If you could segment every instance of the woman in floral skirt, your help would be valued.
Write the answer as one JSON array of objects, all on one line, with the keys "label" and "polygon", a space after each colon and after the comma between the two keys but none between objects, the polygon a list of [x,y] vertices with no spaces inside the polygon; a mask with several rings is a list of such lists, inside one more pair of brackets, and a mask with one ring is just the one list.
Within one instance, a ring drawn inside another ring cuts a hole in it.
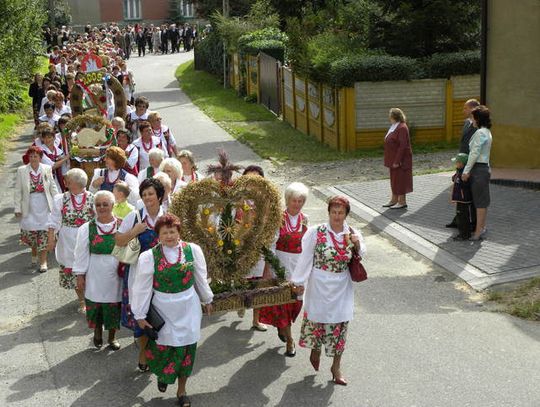
[{"label": "woman in floral skirt", "polygon": [[39,272],[47,272],[47,257],[48,231],[47,220],[52,209],[54,196],[58,193],[53,177],[51,167],[40,163],[43,153],[40,147],[32,146],[27,151],[25,155],[28,159],[29,163],[18,168],[16,178],[14,193],[15,216],[20,219],[21,237],[20,242],[31,247],[32,267],[36,267],[39,256]]},{"label": "woman in floral skirt", "polygon": [[79,299],[79,312],[84,313],[85,311],[84,292],[77,288],[75,276],[73,274],[73,265],[75,258],[74,254],[78,230],[84,223],[88,222],[94,218],[94,199],[93,194],[87,191],[86,187],[88,180],[87,174],[81,169],[77,168],[68,171],[65,178],[68,190],[62,194],[58,194],[54,199],[53,209],[49,218],[48,226],[49,228],[49,250],[52,251],[55,246],[55,234],[57,239],[55,251],[57,261],[60,266],[60,272],[59,283],[62,288],[75,290]]},{"label": "woman in floral skirt", "polygon": [[345,219],[350,211],[349,201],[344,196],[335,196],[328,201],[329,222],[318,226],[310,227],[302,239],[302,251],[291,280],[297,287],[298,292],[302,293],[307,285],[304,305],[305,309],[299,345],[311,349],[310,361],[314,369],[318,372],[322,347],[324,344],[326,356],[333,357],[331,372],[335,384],[348,385],[341,372],[341,358],[345,348],[348,323],[353,318],[354,302],[354,293],[348,265],[352,257],[353,245],[359,252],[362,258],[366,249],[361,234],[357,231],[352,232]]},{"label": "woman in floral skirt", "polygon": [[180,238],[180,220],[172,214],[166,214],[156,221],[155,230],[159,237],[160,245],[141,254],[138,264],[138,269],[132,289],[132,306],[133,312],[141,329],[153,328],[146,320],[148,310],[151,302],[166,324],[159,331],[157,340],[151,339],[148,344],[146,355],[150,369],[158,377],[158,391],[165,392],[169,384],[173,384],[178,379],[177,396],[181,406],[186,407],[192,405],[186,394],[187,379],[191,375],[195,359],[197,343],[200,338],[200,331],[202,315],[201,302],[207,313],[211,313],[213,296],[207,280],[206,262],[201,248],[196,244],[184,242]]},{"label": "woman in floral skirt", "polygon": [[[283,214],[283,218],[282,225],[279,231],[277,240],[274,246],[274,251],[281,264],[285,269],[286,274],[285,277],[289,282],[296,265],[302,249],[301,241],[307,230],[308,219],[306,215],[301,212],[307,198],[309,190],[304,184],[296,182],[289,185],[285,190],[285,194],[286,209]],[[301,311],[302,305],[301,295],[296,302],[288,304],[265,307],[260,310],[259,322],[274,326],[278,329],[278,335],[280,339],[287,344],[285,356],[290,357],[294,357],[296,353],[291,331],[291,326]],[[266,269],[263,278],[268,279],[274,276],[266,275]]]},{"label": "woman in floral skirt", "polygon": [[113,194],[108,191],[99,191],[94,195],[95,208],[97,217],[79,228],[75,250],[75,259],[73,267],[73,273],[77,278],[77,288],[84,292],[86,304],[86,317],[89,327],[94,329],[93,343],[96,348],[101,349],[103,342],[102,333],[103,327],[109,331],[108,338],[109,348],[114,351],[120,349],[120,344],[115,338],[116,331],[120,328],[121,280],[118,275],[118,260],[111,254],[115,244],[115,236],[118,223],[112,212],[115,199]]},{"label": "woman in floral skirt", "polygon": [[[126,246],[130,240],[137,238],[141,246],[141,254],[155,246],[158,242],[158,237],[155,229],[155,225],[158,218],[164,215],[162,204],[165,192],[164,187],[160,181],[154,178],[150,178],[143,181],[140,186],[139,193],[144,205],[142,209],[129,213],[124,219],[118,230],[116,237],[116,244],[120,246]],[[122,325],[134,332],[134,336],[138,341],[139,350],[138,365],[140,371],[144,372],[148,370],[145,352],[148,339],[143,330],[139,328],[131,310],[131,289],[137,270],[137,265],[130,266],[121,264],[119,270],[120,275],[123,279],[122,290],[122,308],[121,321]]]}]

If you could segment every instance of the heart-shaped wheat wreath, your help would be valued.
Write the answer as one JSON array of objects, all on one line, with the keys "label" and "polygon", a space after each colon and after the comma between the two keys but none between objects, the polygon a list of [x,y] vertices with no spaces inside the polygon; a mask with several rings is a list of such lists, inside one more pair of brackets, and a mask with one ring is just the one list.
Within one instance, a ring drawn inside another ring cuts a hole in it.
[{"label": "heart-shaped wheat wreath", "polygon": [[281,223],[280,194],[277,188],[269,181],[259,176],[247,175],[236,179],[228,185],[209,178],[188,185],[181,192],[174,194],[170,211],[182,220],[181,239],[200,244],[205,255],[209,275],[214,283],[223,282],[229,287],[242,286],[241,282],[261,257],[261,250],[271,244]]}]

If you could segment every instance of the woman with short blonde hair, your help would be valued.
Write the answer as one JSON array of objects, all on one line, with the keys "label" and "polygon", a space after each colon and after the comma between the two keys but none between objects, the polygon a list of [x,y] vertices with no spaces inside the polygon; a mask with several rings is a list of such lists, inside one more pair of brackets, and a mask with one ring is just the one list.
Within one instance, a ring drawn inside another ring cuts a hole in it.
[{"label": "woman with short blonde hair", "polygon": [[182,164],[175,158],[167,158],[162,161],[159,168],[160,172],[164,172],[169,176],[171,183],[171,193],[176,193],[188,184],[182,180],[183,173]]}]

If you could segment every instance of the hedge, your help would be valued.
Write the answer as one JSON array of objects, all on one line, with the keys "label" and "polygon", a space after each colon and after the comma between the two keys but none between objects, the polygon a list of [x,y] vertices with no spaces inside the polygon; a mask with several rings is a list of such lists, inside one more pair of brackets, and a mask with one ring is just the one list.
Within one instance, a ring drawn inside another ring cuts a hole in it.
[{"label": "hedge", "polygon": [[353,86],[354,82],[367,81],[380,81],[407,80],[429,78],[449,78],[449,76],[479,74],[480,70],[480,51],[465,51],[455,53],[437,54],[425,59],[417,59],[386,55],[350,55],[339,58],[330,63],[329,72],[311,72],[310,77],[314,79],[321,78],[326,78],[329,83],[337,87],[344,87]]},{"label": "hedge", "polygon": [[286,34],[275,28],[267,28],[259,30],[241,36],[238,41],[238,50],[240,54],[258,55],[260,51],[263,52],[274,57],[284,62],[285,54],[285,43],[287,39]]},{"label": "hedge", "polygon": [[464,51],[452,53],[435,54],[426,60],[424,62],[426,74],[431,78],[447,78],[456,75],[464,75],[477,74],[480,72],[481,62],[481,58],[480,51]]},{"label": "hedge", "polygon": [[220,37],[216,32],[212,31],[206,37],[195,44],[194,53],[195,70],[202,70],[220,76],[223,74],[223,44]]}]

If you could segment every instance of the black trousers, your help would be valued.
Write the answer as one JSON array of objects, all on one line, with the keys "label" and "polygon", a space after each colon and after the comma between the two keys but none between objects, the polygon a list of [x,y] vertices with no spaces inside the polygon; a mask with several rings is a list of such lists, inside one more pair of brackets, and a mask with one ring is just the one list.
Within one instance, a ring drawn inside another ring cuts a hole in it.
[{"label": "black trousers", "polygon": [[458,202],[456,205],[456,216],[455,218],[459,233],[459,236],[463,238],[467,238],[471,237],[471,232],[476,224],[476,208],[470,203],[462,203]]},{"label": "black trousers", "polygon": [[138,50],[138,56],[140,57],[142,52],[143,57],[144,55],[145,57],[145,43],[138,42],[137,44]]}]

